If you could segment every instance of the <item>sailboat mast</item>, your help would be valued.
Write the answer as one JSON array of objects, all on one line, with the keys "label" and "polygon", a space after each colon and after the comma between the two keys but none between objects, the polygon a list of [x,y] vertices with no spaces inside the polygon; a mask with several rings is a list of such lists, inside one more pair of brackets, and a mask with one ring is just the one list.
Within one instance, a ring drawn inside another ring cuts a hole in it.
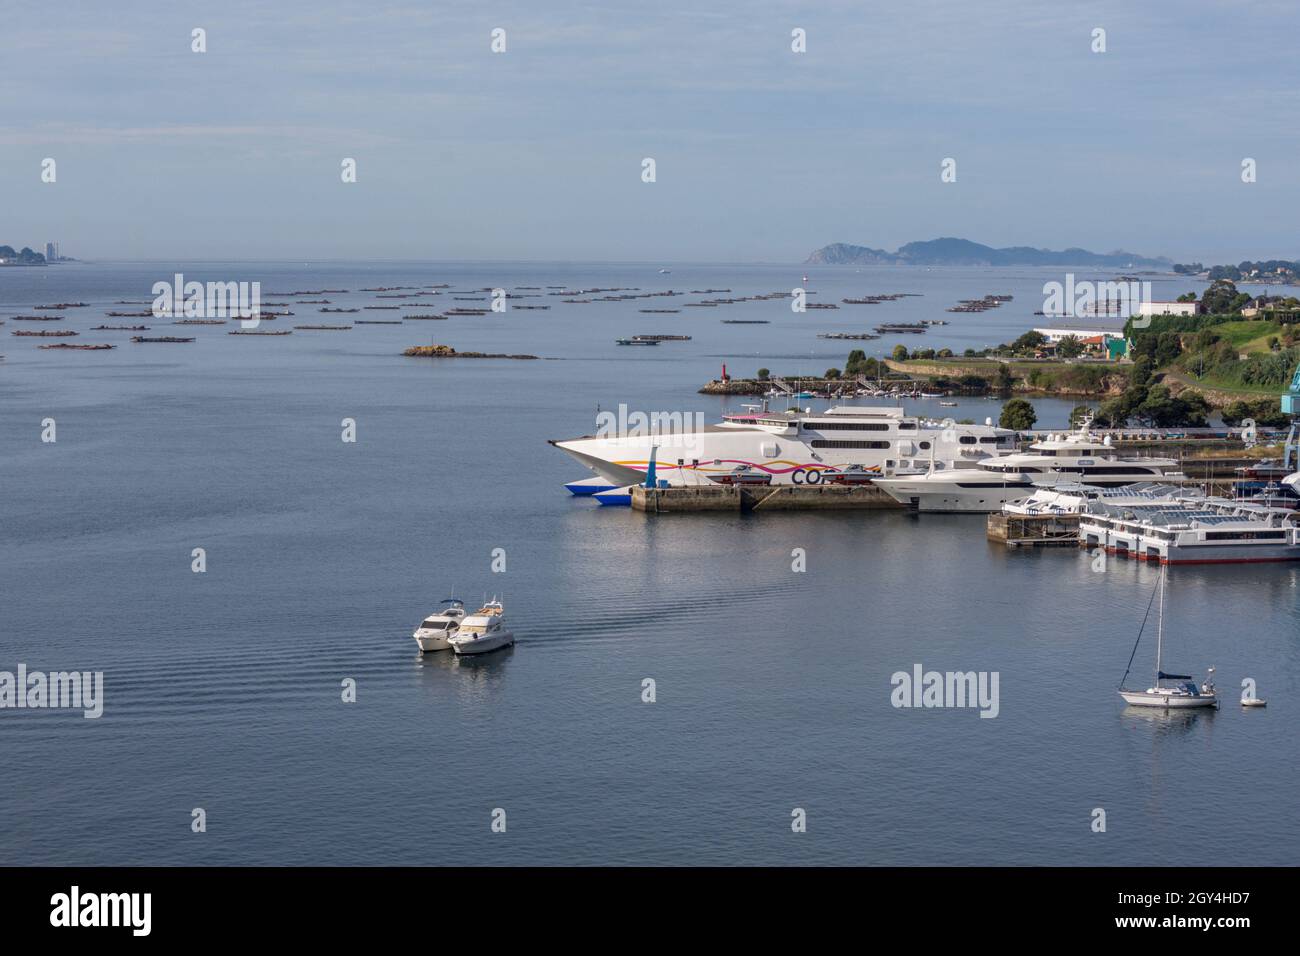
[{"label": "sailboat mast", "polygon": [[1164,568],[1162,568],[1160,581],[1157,637],[1156,674],[1156,686],[1159,686],[1159,678],[1161,670],[1161,663],[1163,632],[1163,613],[1165,601],[1165,585],[1166,577]]}]

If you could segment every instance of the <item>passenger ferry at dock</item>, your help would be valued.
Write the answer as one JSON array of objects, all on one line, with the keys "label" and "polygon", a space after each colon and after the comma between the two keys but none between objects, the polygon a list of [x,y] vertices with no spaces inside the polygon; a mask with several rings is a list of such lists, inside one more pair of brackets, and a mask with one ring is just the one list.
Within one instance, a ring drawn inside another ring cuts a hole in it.
[{"label": "passenger ferry at dock", "polygon": [[1089,504],[1079,518],[1079,542],[1088,549],[1101,548],[1108,553],[1170,565],[1290,562],[1300,560],[1300,527],[1289,510],[1242,505],[1229,499],[1207,498],[1198,503],[1188,502],[1154,504],[1150,506]]},{"label": "passenger ferry at dock", "polygon": [[1016,449],[1016,431],[991,425],[963,425],[916,417],[897,407],[836,406],[817,413],[809,409],[785,411],[757,410],[725,416],[721,423],[648,434],[595,436],[549,441],[616,487],[643,482],[654,451],[657,479],[676,486],[712,484],[713,476],[724,476],[743,466],[771,476],[771,484],[820,485],[843,473],[906,474],[924,469],[932,459],[946,462],[949,468],[973,468],[988,457],[1012,454]]}]

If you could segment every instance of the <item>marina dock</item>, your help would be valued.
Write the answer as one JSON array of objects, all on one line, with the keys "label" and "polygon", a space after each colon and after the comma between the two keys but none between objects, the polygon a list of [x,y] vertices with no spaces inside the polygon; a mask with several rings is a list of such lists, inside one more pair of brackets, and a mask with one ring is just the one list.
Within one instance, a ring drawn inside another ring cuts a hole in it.
[{"label": "marina dock", "polygon": [[653,513],[788,511],[793,510],[897,510],[904,507],[887,493],[870,485],[829,485],[812,487],[799,485],[756,485],[746,486],[707,485],[655,489],[636,486],[632,488],[631,505],[634,510]]},{"label": "marina dock", "polygon": [[1079,543],[1079,515],[1024,515],[995,512],[987,516],[987,537],[991,541],[1004,543],[1008,548],[1058,546],[1077,547]]}]

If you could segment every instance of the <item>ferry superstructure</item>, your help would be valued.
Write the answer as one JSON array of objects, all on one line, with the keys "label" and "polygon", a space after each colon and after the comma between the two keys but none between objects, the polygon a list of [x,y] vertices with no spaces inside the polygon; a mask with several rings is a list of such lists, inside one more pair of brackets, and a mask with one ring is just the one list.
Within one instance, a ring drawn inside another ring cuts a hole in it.
[{"label": "ferry superstructure", "polygon": [[858,466],[875,473],[888,474],[921,470],[933,460],[946,462],[950,468],[971,467],[990,457],[1010,454],[1016,449],[1016,432],[991,425],[958,424],[909,415],[902,408],[843,405],[816,412],[809,409],[786,411],[762,410],[724,416],[722,423],[670,430],[661,434],[593,435],[550,442],[617,487],[642,482],[654,452],[656,477],[676,486],[711,484],[709,476],[726,474],[743,465],[770,475],[772,484],[820,484],[837,472]]}]

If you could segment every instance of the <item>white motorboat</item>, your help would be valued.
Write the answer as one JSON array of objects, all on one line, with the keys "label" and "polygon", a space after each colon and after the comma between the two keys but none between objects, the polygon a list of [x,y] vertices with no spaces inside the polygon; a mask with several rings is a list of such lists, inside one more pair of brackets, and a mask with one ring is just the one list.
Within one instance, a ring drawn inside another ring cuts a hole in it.
[{"label": "white motorboat", "polygon": [[462,618],[456,634],[447,641],[457,655],[470,655],[486,653],[508,647],[514,643],[514,635],[505,625],[503,620],[504,612],[500,601],[494,599],[485,604],[475,612]]},{"label": "white motorboat", "polygon": [[[1133,706],[1161,708],[1165,710],[1212,707],[1218,708],[1219,701],[1213,683],[1214,668],[1209,668],[1206,680],[1198,687],[1189,675],[1168,674],[1162,671],[1163,633],[1163,620],[1165,597],[1166,571],[1162,568],[1156,594],[1159,598],[1155,671],[1155,684],[1143,691],[1126,689],[1122,686],[1129,673],[1127,667],[1118,692],[1127,704]],[[1130,660],[1130,667],[1143,631],[1141,627]],[[1162,681],[1173,682],[1166,686]]]},{"label": "white motorboat", "polygon": [[426,617],[414,632],[413,637],[422,652],[430,652],[450,649],[449,638],[455,634],[465,614],[462,601],[454,599],[447,599],[440,603],[446,606],[437,612]]}]

